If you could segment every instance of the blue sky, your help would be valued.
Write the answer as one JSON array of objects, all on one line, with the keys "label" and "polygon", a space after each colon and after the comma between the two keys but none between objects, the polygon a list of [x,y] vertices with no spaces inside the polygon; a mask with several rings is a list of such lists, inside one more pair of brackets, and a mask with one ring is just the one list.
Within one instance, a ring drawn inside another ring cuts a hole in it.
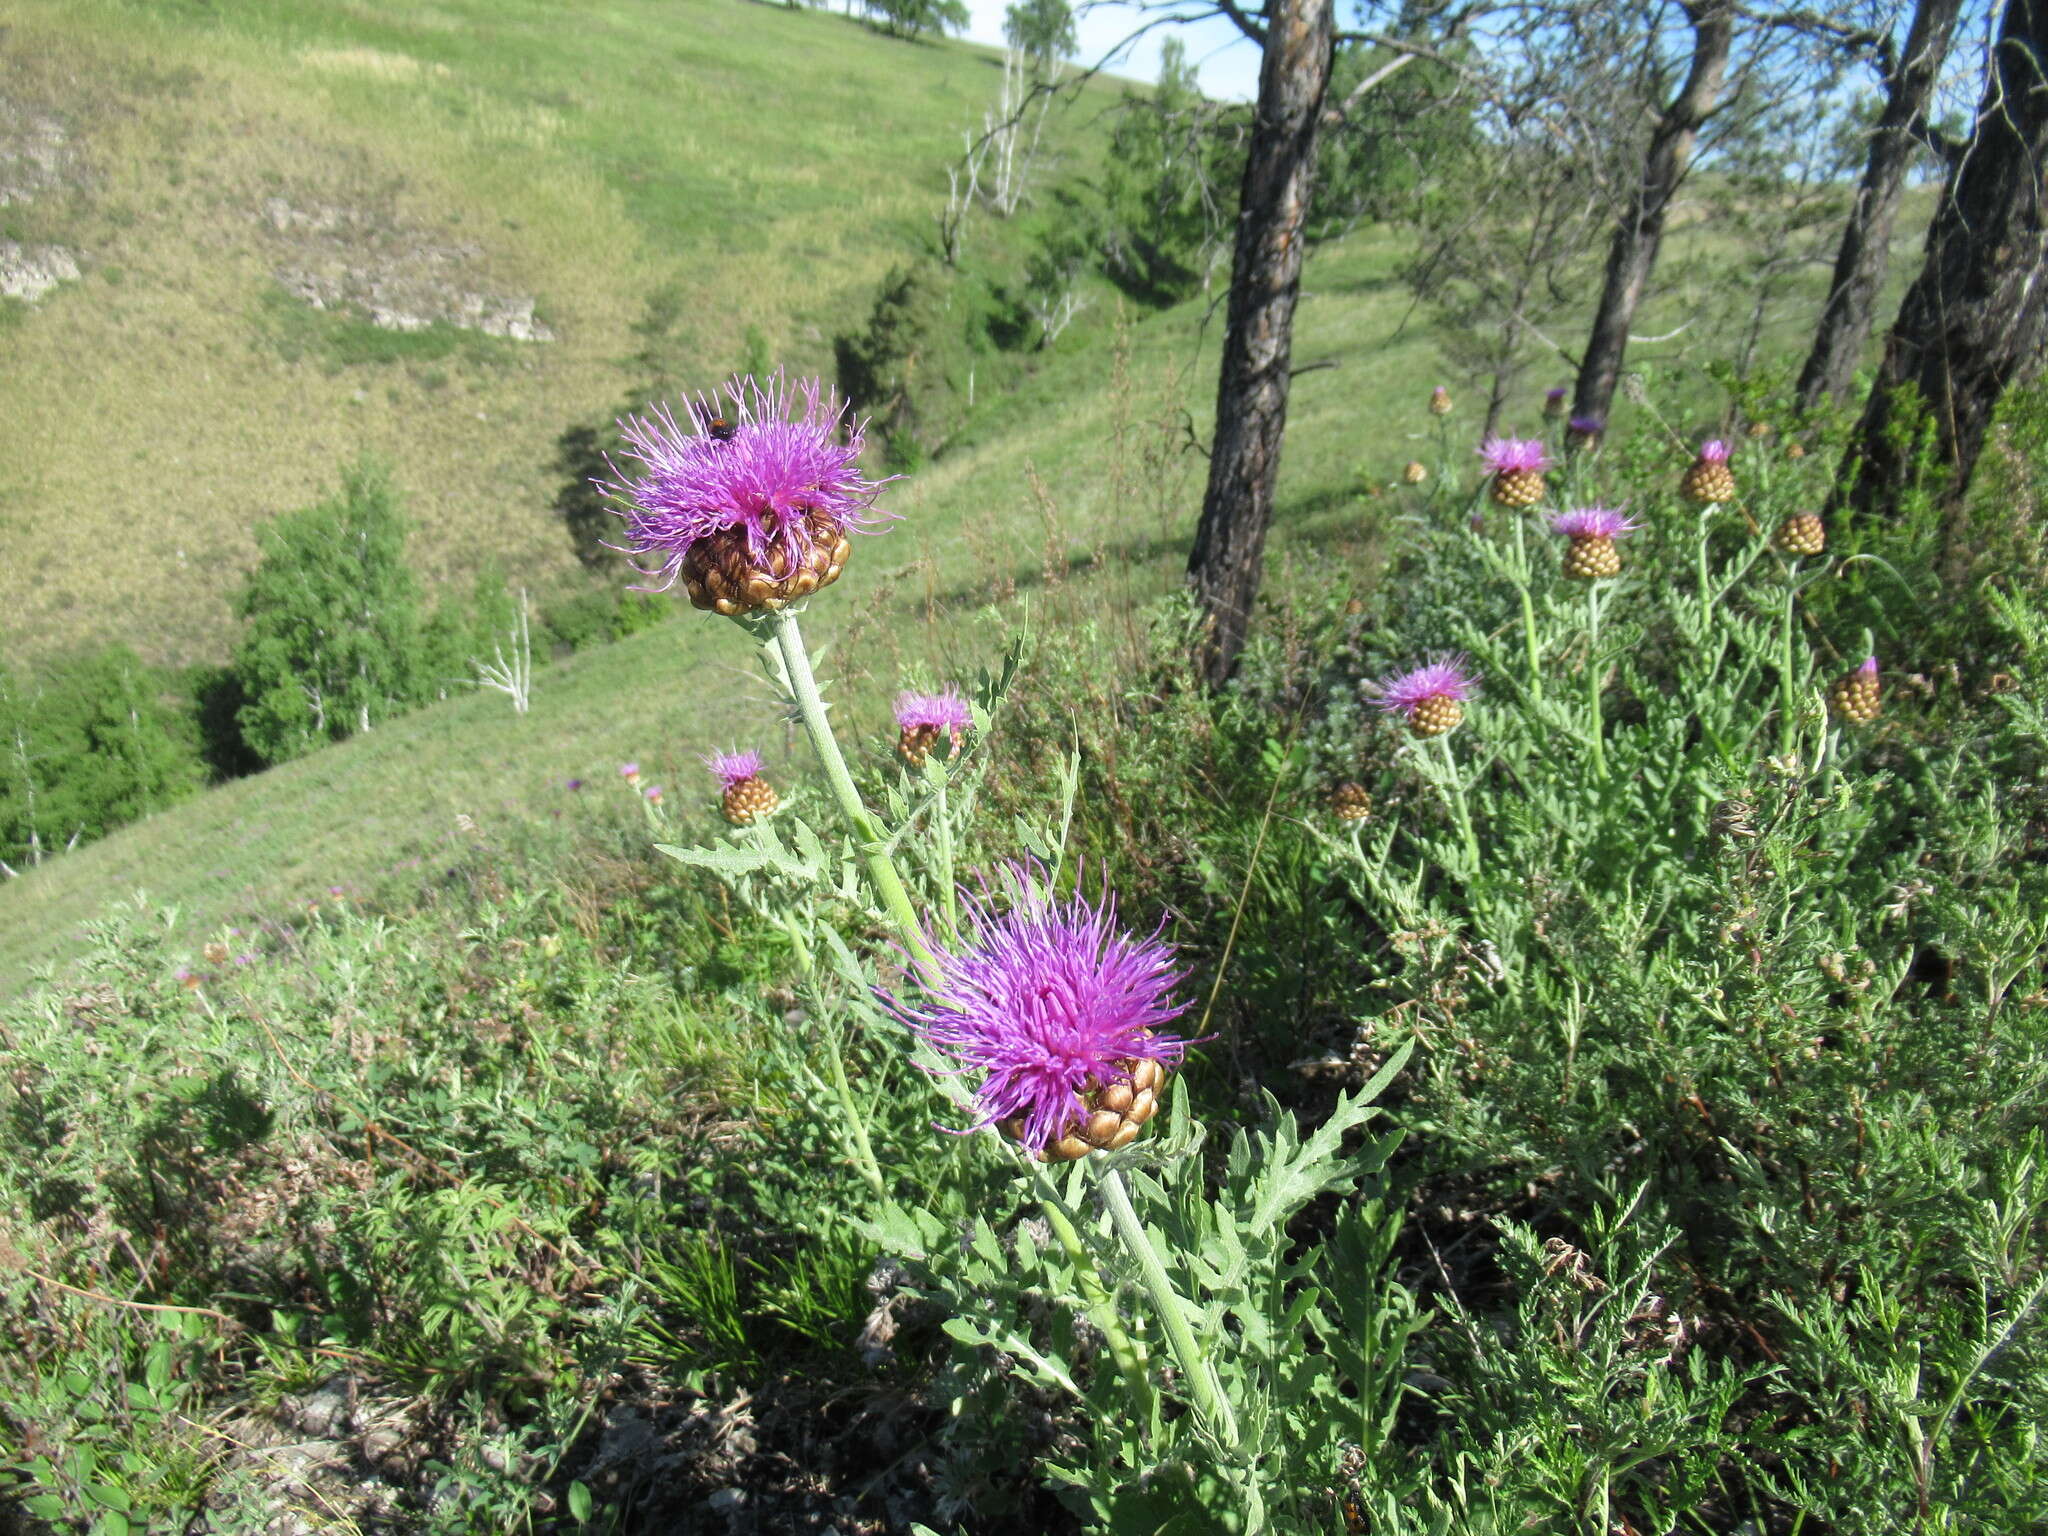
[{"label": "blue sky", "polygon": [[[1187,47],[1189,58],[1197,67],[1206,94],[1219,99],[1252,100],[1256,95],[1261,51],[1221,16],[1186,26],[1156,28],[1138,41],[1121,60],[1107,65],[1109,72],[1148,82],[1157,79],[1161,43],[1168,34],[1177,32]],[[1087,66],[1099,62],[1107,51],[1143,23],[1144,17],[1134,6],[1102,3],[1077,19],[1081,46],[1076,61]],[[1003,19],[1009,0],[967,0],[973,19],[967,35],[977,41],[1001,46]]]}]

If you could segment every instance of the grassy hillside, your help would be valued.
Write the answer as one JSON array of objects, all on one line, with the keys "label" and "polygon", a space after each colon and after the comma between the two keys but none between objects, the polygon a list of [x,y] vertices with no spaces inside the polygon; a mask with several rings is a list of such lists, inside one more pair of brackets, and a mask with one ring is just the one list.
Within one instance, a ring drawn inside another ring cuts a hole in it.
[{"label": "grassy hillside", "polygon": [[[8,134],[60,128],[26,199],[0,209],[5,238],[84,252],[81,278],[1,310],[0,597],[10,658],[86,639],[122,639],[167,660],[219,656],[229,635],[227,603],[263,516],[314,498],[359,448],[389,452],[416,523],[410,557],[431,580],[455,580],[489,557],[529,582],[577,570],[553,504],[562,429],[596,420],[660,365],[700,383],[738,364],[749,326],[792,368],[830,371],[830,333],[863,317],[881,273],[921,247],[959,131],[995,92],[989,56],[961,45],[900,43],[834,16],[712,0],[622,4],[571,18],[542,3],[438,7],[30,4],[0,37]],[[694,782],[696,752],[735,740],[781,749],[783,730],[736,631],[695,618],[544,673],[533,715],[515,718],[496,694],[459,700],[188,804],[0,887],[0,980],[74,948],[81,923],[136,887],[183,908],[196,928],[379,878],[448,840],[457,814],[520,821],[586,814],[559,786],[638,757],[670,781]],[[1040,627],[1143,600],[1172,586],[1200,498],[1221,313],[1203,296],[1162,314],[1128,313],[1101,287],[1086,315],[1005,394],[986,390],[951,448],[888,495],[903,518],[816,607],[814,628],[840,640],[849,716],[872,732],[908,666],[971,676],[1035,597]],[[1364,495],[1438,442],[1420,399],[1441,374],[1436,341],[1399,278],[1400,234],[1369,229],[1310,257],[1271,579],[1298,580],[1291,551],[1313,548],[1315,579],[1363,584],[1373,571],[1382,512]],[[1673,241],[1667,286],[1640,328],[1670,339],[1631,357],[1667,372],[1715,353],[1718,337],[1696,319],[1731,255],[1728,238],[1688,226]],[[347,282],[367,268],[389,276],[371,298],[431,302],[434,277],[505,330],[530,319],[553,339],[523,340],[446,323],[404,333],[305,303],[286,282]],[[1059,122],[1067,173],[1085,172],[1104,125],[1088,101]],[[1767,351],[1796,348],[1811,318],[1793,301],[1774,314]],[[1456,379],[1458,444],[1474,425],[1469,391]],[[1511,419],[1533,428],[1540,378]]]},{"label": "grassy hillside", "polygon": [[[704,780],[694,755],[726,742],[759,743],[775,767],[801,765],[740,631],[723,621],[692,615],[542,672],[532,713],[519,718],[497,694],[453,700],[306,759],[221,788],[0,887],[0,978],[17,982],[31,962],[74,949],[80,924],[134,888],[186,911],[185,931],[374,880],[455,837],[455,814],[505,821],[599,814],[560,786],[577,777],[608,797],[618,762],[636,758],[691,800]],[[848,734],[880,747],[888,697],[912,669],[958,678],[997,658],[1012,627],[1027,614],[1040,630],[1151,599],[1176,581],[1201,489],[1201,457],[1185,449],[1185,414],[1209,411],[1215,332],[1196,304],[1059,356],[1007,409],[1006,426],[895,485],[883,503],[903,515],[883,536],[860,542],[844,581],[814,602],[809,628],[835,649]],[[1430,423],[1412,389],[1431,355],[1420,332],[1392,341],[1402,301],[1384,278],[1391,252],[1360,242],[1316,261],[1303,341],[1309,355],[1351,356],[1354,365],[1302,375],[1273,555],[1277,580],[1285,580],[1289,546],[1305,540],[1338,553],[1318,578],[1364,583],[1372,571],[1379,519],[1351,493],[1368,467],[1383,470]],[[1354,366],[1360,354],[1388,361],[1369,370]]]},{"label": "grassy hillside", "polygon": [[[998,71],[984,49],[893,40],[836,15],[714,0],[640,0],[571,12],[546,0],[471,0],[429,7],[332,3],[139,4],[115,0],[24,0],[0,36],[0,181],[18,188],[0,211],[0,241],[65,256],[80,274],[27,302],[0,301],[0,593],[6,652],[21,657],[79,640],[125,639],[156,659],[183,662],[219,655],[230,619],[223,598],[253,557],[255,523],[314,496],[342,460],[367,447],[394,457],[422,525],[414,560],[433,577],[468,572],[489,554],[523,580],[574,570],[570,542],[550,509],[562,476],[552,463],[561,431],[599,416],[649,373],[645,353],[688,359],[693,380],[736,367],[750,326],[792,367],[829,368],[831,332],[863,315],[877,279],[926,235],[962,131],[995,95]],[[381,330],[361,316],[381,307],[425,328]]]}]

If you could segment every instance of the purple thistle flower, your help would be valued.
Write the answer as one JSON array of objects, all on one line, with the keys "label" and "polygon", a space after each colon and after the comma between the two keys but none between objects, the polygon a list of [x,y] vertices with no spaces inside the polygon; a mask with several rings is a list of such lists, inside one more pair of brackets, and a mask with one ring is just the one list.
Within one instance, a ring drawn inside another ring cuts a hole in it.
[{"label": "purple thistle flower", "polygon": [[929,935],[934,960],[916,967],[928,1002],[917,1008],[884,994],[884,1005],[937,1051],[958,1063],[959,1073],[983,1073],[976,1095],[979,1117],[970,1130],[1018,1117],[1018,1141],[1029,1150],[1046,1149],[1074,1128],[1086,1115],[1081,1093],[1127,1078],[1132,1060],[1178,1065],[1189,1042],[1160,1030],[1188,1008],[1172,996],[1183,975],[1172,967],[1172,948],[1156,936],[1139,940],[1118,929],[1115,901],[1107,892],[1096,904],[1077,894],[1063,903],[1042,888],[1035,868],[1011,863],[1002,876],[1009,898],[1000,914],[989,890],[965,900],[966,938],[951,948]]},{"label": "purple thistle flower", "polygon": [[1604,430],[1604,422],[1601,417],[1589,415],[1575,415],[1568,420],[1568,431],[1583,436],[1599,436]]},{"label": "purple thistle flower", "polygon": [[707,755],[700,759],[727,789],[758,775],[764,765],[760,755],[753,751],[738,752],[719,752]]},{"label": "purple thistle flower", "polygon": [[1704,442],[1699,450],[1698,457],[1701,462],[1712,464],[1725,464],[1730,456],[1730,445],[1722,440],[1715,439]]},{"label": "purple thistle flower", "polygon": [[894,714],[899,727],[905,730],[931,728],[943,731],[964,731],[973,727],[971,708],[954,686],[948,685],[941,693],[929,694],[906,690],[898,694],[894,704]]},{"label": "purple thistle flower", "polygon": [[872,532],[881,518],[870,505],[883,483],[867,479],[859,468],[865,428],[816,378],[790,383],[779,370],[764,384],[752,377],[736,377],[723,386],[728,408],[713,397],[699,397],[687,413],[693,425],[685,429],[666,405],[619,422],[626,457],[645,471],[633,479],[611,464],[614,479],[593,482],[622,506],[629,553],[658,562],[642,573],[672,583],[692,545],[726,528],[743,528],[750,559],[767,566],[771,548],[780,545],[792,568],[808,555],[812,540],[806,517],[818,514],[841,530]]},{"label": "purple thistle flower", "polygon": [[1465,656],[1458,654],[1436,656],[1426,664],[1403,673],[1390,673],[1378,680],[1379,698],[1378,707],[1387,713],[1408,712],[1429,699],[1442,698],[1462,703],[1477,693],[1478,679],[1468,670],[1469,664]]},{"label": "purple thistle flower", "polygon": [[619,769],[620,776],[630,782],[638,778],[640,773],[640,768],[637,762],[628,762],[621,765]]},{"label": "purple thistle flower", "polygon": [[1490,471],[1496,475],[1515,472],[1542,472],[1551,468],[1551,461],[1541,441],[1491,436],[1484,440],[1478,451]]},{"label": "purple thistle flower", "polygon": [[1602,538],[1610,540],[1638,530],[1642,525],[1622,510],[1599,507],[1569,510],[1551,515],[1548,520],[1553,531],[1573,539]]},{"label": "purple thistle flower", "polygon": [[1565,397],[1567,392],[1564,386],[1556,386],[1546,390],[1546,401],[1554,403],[1561,403]]},{"label": "purple thistle flower", "polygon": [[643,791],[644,797],[652,804],[659,805],[663,797],[663,789],[659,784],[647,786]]},{"label": "purple thistle flower", "polygon": [[1856,669],[1857,674],[1866,679],[1874,679],[1878,676],[1880,669],[1878,659],[1872,654]]},{"label": "purple thistle flower", "polygon": [[571,778],[565,782],[564,788],[572,792],[579,791],[584,787],[584,781],[580,778]]}]

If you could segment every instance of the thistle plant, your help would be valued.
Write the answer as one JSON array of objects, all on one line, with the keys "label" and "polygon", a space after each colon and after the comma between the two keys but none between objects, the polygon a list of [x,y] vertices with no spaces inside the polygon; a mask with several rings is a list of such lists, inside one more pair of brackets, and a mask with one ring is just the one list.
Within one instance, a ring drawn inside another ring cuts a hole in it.
[{"label": "thistle plant", "polygon": [[914,769],[921,768],[929,755],[943,744],[942,757],[951,759],[964,749],[966,737],[973,724],[971,708],[955,687],[950,685],[936,694],[905,690],[895,699],[894,714],[899,730],[897,750],[906,765]]},{"label": "thistle plant", "polygon": [[1497,506],[1517,510],[1529,508],[1542,501],[1546,492],[1545,476],[1553,461],[1540,441],[1493,436],[1486,439],[1478,450],[1490,478],[1490,497]]},{"label": "thistle plant", "polygon": [[[1398,1060],[1302,1145],[1282,1117],[1261,1137],[1239,1136],[1224,1186],[1211,1194],[1193,1149],[1202,1133],[1181,1107],[1156,1151],[1141,1134],[1175,1101],[1170,1084],[1191,1043],[1168,1028],[1187,1011],[1168,944],[1122,930],[1113,896],[1058,895],[1074,777],[1052,831],[1019,829],[1023,844],[979,888],[956,890],[954,780],[972,775],[965,735],[986,720],[954,689],[897,699],[898,752],[909,772],[880,817],[864,801],[841,752],[796,619],[800,608],[844,569],[850,534],[875,529],[877,483],[859,473],[860,430],[812,384],[777,379],[735,382],[696,405],[688,432],[664,409],[622,425],[638,478],[614,480],[631,548],[657,579],[682,580],[695,605],[728,616],[762,639],[767,671],[801,718],[839,809],[846,840],[836,852],[799,817],[765,818],[774,801],[752,753],[712,756],[737,844],[662,851],[721,874],[787,934],[820,1004],[896,1028],[911,1059],[967,1118],[952,1130],[1000,1153],[1017,1206],[1038,1211],[1058,1244],[1054,1275],[1026,1261],[999,1275],[966,1261],[932,1199],[907,1204],[845,1064],[842,1033],[822,1031],[823,1078],[800,1059],[789,1070],[824,1087],[838,1140],[876,1199],[863,1231],[920,1270],[930,1290],[955,1298],[954,1337],[995,1339],[1045,1381],[1087,1394],[1096,1410],[1091,1466],[1060,1475],[1086,1504],[1104,1514],[1133,1507],[1133,1486],[1185,1482],[1193,1457],[1216,1470],[1188,1491],[1238,1530],[1261,1531],[1337,1463],[1328,1410],[1355,1399],[1385,1415],[1397,1364],[1339,1345],[1341,1326],[1377,1339],[1405,1304],[1394,1289],[1369,1317],[1306,1315],[1329,1338],[1321,1362],[1305,1376],[1268,1328],[1223,1322],[1254,1302],[1243,1287],[1259,1274],[1276,1299],[1285,1275],[1310,1273],[1327,1255],[1287,1261],[1286,1220],[1312,1196],[1375,1176],[1393,1143],[1341,1151]],[[1089,1354],[1069,1330],[1039,1342],[1025,1304],[1036,1293],[1094,1326],[1112,1365],[1083,1390]],[[835,919],[860,868],[895,947],[876,948]],[[1471,680],[1454,675],[1416,692],[1408,707],[1425,723],[1461,709]],[[1385,1263],[1384,1222],[1355,1214],[1342,1230]],[[1288,1427],[1310,1397],[1321,1404],[1321,1438]],[[1170,1380],[1155,1367],[1146,1339],[1162,1336],[1176,1369]],[[936,855],[919,881],[912,848]],[[899,981],[884,974],[892,953],[904,966]],[[1046,1170],[1070,1168],[1062,1188]]]},{"label": "thistle plant", "polygon": [[774,813],[780,802],[777,792],[760,776],[763,765],[760,755],[752,751],[734,751],[709,754],[701,760],[721,785],[720,809],[726,820],[737,826],[745,826]]}]

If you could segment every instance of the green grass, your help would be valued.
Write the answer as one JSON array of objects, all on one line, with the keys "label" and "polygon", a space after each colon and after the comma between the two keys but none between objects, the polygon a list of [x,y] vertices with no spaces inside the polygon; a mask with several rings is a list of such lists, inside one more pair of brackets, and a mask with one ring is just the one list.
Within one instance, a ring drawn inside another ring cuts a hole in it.
[{"label": "green grass", "polygon": [[[831,16],[754,6],[621,4],[569,27],[546,6],[149,8],[30,5],[1,48],[24,65],[13,91],[61,97],[65,69],[98,70],[123,106],[74,123],[103,166],[90,192],[31,206],[43,226],[68,209],[96,263],[119,264],[124,281],[72,284],[0,334],[0,412],[22,423],[22,453],[0,467],[0,582],[10,654],[103,637],[176,659],[219,656],[231,630],[227,602],[264,514],[314,499],[358,448],[389,453],[417,524],[410,555],[430,586],[460,589],[485,558],[539,587],[576,579],[568,539],[553,516],[555,438],[569,422],[595,419],[645,374],[636,357],[655,341],[717,373],[737,362],[750,324],[794,367],[829,369],[829,331],[861,317],[879,275],[917,243],[958,131],[989,90],[987,56],[959,45],[904,45]],[[1177,580],[1206,470],[1188,435],[1207,436],[1222,315],[1204,295],[1163,314],[1126,313],[1106,288],[1085,317],[1003,394],[985,390],[949,449],[886,497],[903,517],[816,606],[814,628],[837,641],[850,732],[877,742],[887,698],[913,666],[960,678],[995,656],[1027,607],[1043,631],[1091,613],[1126,614]],[[454,839],[454,820],[570,815],[560,784],[636,756],[682,786],[697,783],[696,753],[734,741],[758,743],[788,764],[787,738],[737,631],[695,617],[542,673],[533,715],[515,718],[497,694],[460,698],[294,765],[230,785],[0,887],[0,985],[76,948],[82,922],[138,886],[204,925],[367,882]],[[1268,579],[1369,585],[1390,505],[1365,496],[1437,442],[1420,402],[1442,369],[1433,338],[1399,279],[1400,233],[1369,229],[1310,256],[1295,340],[1295,380]],[[535,293],[559,342],[525,345],[440,326],[405,334],[296,304],[265,267],[257,209],[269,195],[386,210],[393,225],[484,244],[499,288]],[[1661,335],[1710,297],[1704,275],[1729,254],[1709,231],[1680,230],[1670,260],[1685,277],[1649,306],[1639,330]],[[1712,354],[1713,337],[1689,331],[1630,359],[1671,373]],[[1780,357],[1799,346],[1810,316],[1789,302],[1768,335]],[[886,157],[853,148],[840,128],[855,118],[885,129]],[[1545,378],[1536,375],[1515,424],[1532,427]],[[1065,166],[1086,170],[1086,139]]]},{"label": "green grass", "polygon": [[[575,571],[570,544],[552,513],[554,441],[566,427],[599,418],[644,377],[640,324],[661,292],[673,316],[667,344],[699,384],[738,365],[749,325],[759,327],[777,359],[804,371],[830,370],[830,336],[862,318],[875,282],[930,230],[948,159],[997,88],[990,54],[964,44],[905,44],[832,14],[705,0],[638,0],[570,13],[554,3],[146,5],[119,0],[26,0],[0,39],[0,72],[9,101],[62,119],[84,167],[78,183],[7,211],[26,237],[84,251],[90,275],[0,322],[0,414],[12,427],[0,479],[0,596],[11,657],[118,637],[159,661],[217,658],[228,640],[227,594],[256,554],[252,530],[266,515],[311,501],[345,458],[366,447],[391,456],[425,514],[414,557],[430,578],[461,580],[488,556],[534,584]],[[535,297],[556,341],[476,346],[444,335],[371,333],[359,318],[313,316],[279,342],[277,270],[390,256],[425,246],[464,252],[450,280],[471,291]],[[355,221],[340,253],[318,243],[311,257],[265,222],[271,198],[302,212],[342,209]],[[1070,120],[1068,165],[1084,168],[1103,130],[1087,109]],[[389,367],[427,358],[439,381]],[[1103,81],[1089,93],[1101,105],[1120,87]]]}]

